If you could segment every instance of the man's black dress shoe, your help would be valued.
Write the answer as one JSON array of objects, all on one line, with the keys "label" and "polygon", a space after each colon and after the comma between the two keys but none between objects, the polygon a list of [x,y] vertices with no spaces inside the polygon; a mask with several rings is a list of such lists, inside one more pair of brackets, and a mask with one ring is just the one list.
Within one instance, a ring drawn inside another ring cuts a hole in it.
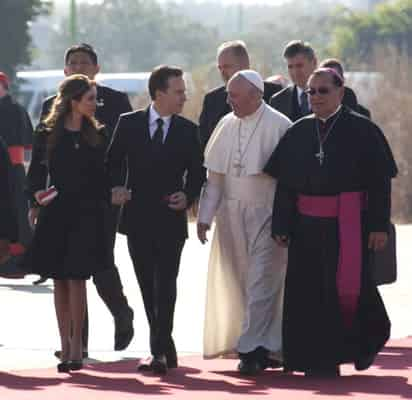
[{"label": "man's black dress shoe", "polygon": [[[58,350],[54,352],[54,356],[59,359],[61,359],[61,352],[62,351]],[[83,358],[88,358],[88,352],[87,350],[83,350],[82,355]]]},{"label": "man's black dress shoe", "polygon": [[167,363],[166,358],[163,354],[159,356],[154,356],[151,363],[153,373],[159,375],[165,375],[167,372],[168,366],[167,368]]},{"label": "man's black dress shoe", "polygon": [[66,361],[67,362],[62,362],[57,365],[57,370],[59,373],[63,373],[66,372],[66,373],[70,371],[70,363]]},{"label": "man's black dress shoe", "polygon": [[238,368],[239,373],[242,375],[248,376],[252,376],[256,375],[264,369],[262,367],[257,361],[253,360],[247,360],[249,361],[244,360],[240,360],[240,361],[237,368]]},{"label": "man's black dress shoe", "polygon": [[49,279],[45,277],[41,277],[32,283],[34,284],[32,285],[39,285],[47,281]]},{"label": "man's black dress shoe", "polygon": [[158,356],[154,357],[153,355],[147,362],[142,363],[138,365],[137,370],[140,372],[153,372],[153,373],[162,375],[166,374],[168,369],[171,368],[176,368],[177,366],[177,361],[169,366],[169,364],[167,361],[165,356]]},{"label": "man's black dress shoe", "polygon": [[359,359],[355,361],[355,369],[358,371],[360,371],[368,369],[373,363],[375,359],[375,354],[371,354],[373,355],[366,356]]},{"label": "man's black dress shoe", "polygon": [[[153,359],[153,357],[151,357],[149,361],[144,363],[139,364],[139,365],[137,368],[138,371],[143,372],[148,372],[153,371],[152,363]],[[174,359],[168,359],[166,356],[167,369],[173,369],[178,367],[178,363],[177,359],[173,358]]]},{"label": "man's black dress shoe", "polygon": [[177,358],[175,358],[171,359],[166,357],[167,361],[167,365],[168,369],[173,369],[178,367],[178,363]]},{"label": "man's black dress shoe", "polygon": [[259,364],[261,365],[262,369],[270,368],[275,369],[283,368],[283,363],[280,361],[274,359],[268,358],[270,357],[266,357],[262,360],[259,360]]},{"label": "man's black dress shoe", "polygon": [[130,343],[134,335],[133,319],[134,315],[133,310],[129,308],[129,311],[121,318],[115,319],[115,345],[114,347],[115,351],[120,351],[126,349]]},{"label": "man's black dress shoe", "polygon": [[69,362],[69,367],[71,371],[77,371],[82,369],[83,367],[83,361],[81,360],[73,360]]}]

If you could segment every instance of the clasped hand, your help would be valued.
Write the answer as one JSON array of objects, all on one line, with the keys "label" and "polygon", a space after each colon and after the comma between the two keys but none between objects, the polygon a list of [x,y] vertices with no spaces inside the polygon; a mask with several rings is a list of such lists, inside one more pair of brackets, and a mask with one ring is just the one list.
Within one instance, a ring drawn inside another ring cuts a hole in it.
[{"label": "clasped hand", "polygon": [[130,201],[132,197],[131,190],[130,190],[125,187],[121,186],[117,186],[112,188],[111,193],[112,191],[111,200],[112,204],[120,206],[124,205],[127,201]]}]

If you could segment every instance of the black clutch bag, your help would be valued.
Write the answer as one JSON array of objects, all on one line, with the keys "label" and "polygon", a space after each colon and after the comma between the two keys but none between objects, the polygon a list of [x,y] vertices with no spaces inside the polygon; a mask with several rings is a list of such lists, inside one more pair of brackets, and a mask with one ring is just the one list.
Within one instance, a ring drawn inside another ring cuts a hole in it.
[{"label": "black clutch bag", "polygon": [[387,245],[386,245],[384,249],[380,251],[370,251],[369,258],[369,265],[370,269],[373,279],[377,286],[379,285],[388,284],[395,282],[397,278],[397,269],[396,246],[396,231],[395,226],[391,223],[390,225]]}]

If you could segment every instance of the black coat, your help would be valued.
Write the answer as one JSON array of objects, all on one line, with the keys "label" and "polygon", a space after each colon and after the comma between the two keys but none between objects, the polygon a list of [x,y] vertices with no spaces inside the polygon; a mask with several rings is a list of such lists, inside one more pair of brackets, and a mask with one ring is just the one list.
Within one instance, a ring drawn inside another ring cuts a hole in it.
[{"label": "black coat", "polygon": [[[269,104],[275,109],[287,116],[293,123],[304,116],[301,112],[297,96],[297,87],[296,86],[290,86],[277,93],[274,94],[270,100]],[[342,103],[360,114],[370,118],[370,112],[363,106],[359,105],[355,94],[352,89],[345,87],[344,96],[342,100]]]},{"label": "black coat", "polygon": [[8,95],[0,99],[0,137],[2,137],[7,146],[24,146],[29,147],[32,145],[33,135],[33,128],[27,111],[10,96]]},{"label": "black coat", "polygon": [[370,119],[371,118],[371,114],[369,110],[365,107],[358,103],[357,97],[354,91],[350,88],[346,86],[344,88],[344,96],[342,100],[342,104],[343,104],[360,114]]},{"label": "black coat", "polygon": [[184,191],[187,195],[189,207],[199,195],[202,183],[205,179],[197,127],[194,123],[178,115],[173,115],[166,140],[163,145],[162,151],[158,156],[153,152],[149,129],[149,108],[125,114],[121,116],[113,136],[113,140],[107,155],[107,165],[112,187],[122,185],[121,166],[126,158],[128,162],[128,185],[132,192],[132,200],[124,206],[121,231],[136,236],[158,235],[175,240],[181,240],[188,237],[186,211],[174,211],[168,207],[164,197],[178,191]]},{"label": "black coat", "polygon": [[13,242],[17,240],[18,232],[18,228],[15,210],[14,208],[10,180],[11,168],[11,164],[6,146],[3,140],[0,137],[0,190],[1,194],[0,199],[0,239],[6,239]]},{"label": "black coat", "polygon": [[[105,125],[107,135],[108,133],[110,139],[121,114],[132,111],[132,108],[129,101],[128,96],[124,93],[118,91],[105,86],[97,85],[97,102],[98,104],[96,112],[96,118],[100,123]],[[43,103],[40,120],[43,120],[50,111],[53,102],[56,97],[56,94],[46,99]]]},{"label": "black coat", "polygon": [[[232,111],[231,107],[227,102],[227,92],[225,86],[222,86],[213,90],[206,94],[203,102],[203,106],[201,114],[199,118],[199,126],[201,143],[203,150],[206,146],[207,142],[221,118]],[[271,97],[282,89],[280,85],[269,82],[264,82],[264,99],[267,104]]]},{"label": "black coat", "polygon": [[285,88],[279,92],[274,94],[271,98],[269,102],[270,106],[277,110],[285,115],[293,122],[303,117],[303,115],[301,112],[297,96],[297,86],[290,86]]}]

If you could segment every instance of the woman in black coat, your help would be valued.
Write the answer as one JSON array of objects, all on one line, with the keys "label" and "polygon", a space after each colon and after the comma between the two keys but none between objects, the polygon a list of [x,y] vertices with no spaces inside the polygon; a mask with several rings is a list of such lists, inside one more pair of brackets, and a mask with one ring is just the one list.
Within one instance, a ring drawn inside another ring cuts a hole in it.
[{"label": "woman in black coat", "polygon": [[[44,277],[54,279],[54,296],[62,349],[61,362],[58,366],[59,373],[82,368],[82,332],[86,303],[86,281],[93,274],[113,264],[113,256],[108,238],[106,223],[109,206],[109,193],[104,166],[106,140],[103,129],[94,118],[96,107],[96,84],[84,75],[72,75],[63,81],[49,114],[35,136],[32,161],[28,173],[28,190],[34,204],[38,206],[36,213],[38,217],[32,245],[28,252],[27,259],[32,271]],[[57,196],[44,199],[45,189],[50,185],[55,187]]]}]

